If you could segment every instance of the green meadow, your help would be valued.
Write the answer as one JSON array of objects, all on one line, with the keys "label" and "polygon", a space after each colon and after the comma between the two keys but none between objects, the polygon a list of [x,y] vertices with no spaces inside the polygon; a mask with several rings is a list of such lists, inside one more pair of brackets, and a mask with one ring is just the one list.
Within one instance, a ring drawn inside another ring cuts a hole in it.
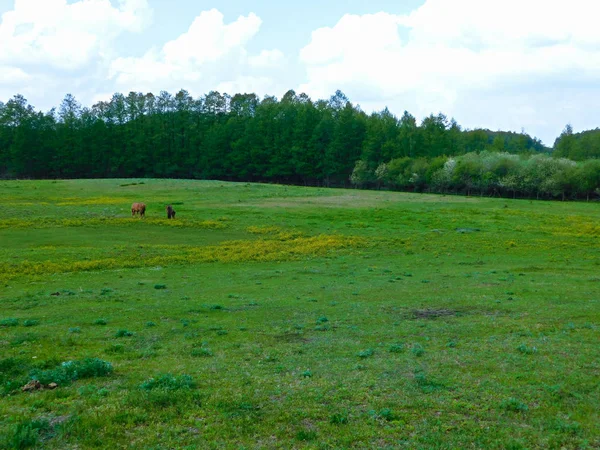
[{"label": "green meadow", "polygon": [[[600,205],[593,202],[552,202],[203,181],[110,179],[66,181],[0,181],[0,448],[297,449],[480,449],[600,449]],[[146,202],[146,218],[131,218],[132,202]],[[165,205],[173,204],[177,219],[166,219]],[[28,391],[21,389],[34,379],[41,382]]]}]

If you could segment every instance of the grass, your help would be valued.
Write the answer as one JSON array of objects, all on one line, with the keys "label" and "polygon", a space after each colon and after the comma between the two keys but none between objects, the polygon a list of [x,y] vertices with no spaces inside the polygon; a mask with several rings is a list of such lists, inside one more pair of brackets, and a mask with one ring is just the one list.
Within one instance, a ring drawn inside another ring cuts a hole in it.
[{"label": "grass", "polygon": [[[600,335],[600,295],[598,247],[600,211],[595,203],[539,202],[351,190],[335,190],[240,183],[150,180],[0,181],[0,349],[0,448],[293,448],[600,448],[600,402],[598,346]],[[21,389],[33,377],[60,386],[22,393]],[[131,219],[129,207],[134,200],[147,203],[146,219]],[[177,202],[177,220],[165,219],[164,204]]]},{"label": "grass", "polygon": [[97,358],[87,358],[80,361],[65,361],[54,369],[44,370],[35,369],[30,372],[29,378],[38,381],[44,385],[55,383],[59,385],[69,384],[75,380],[103,376],[108,376],[113,370],[112,364]]}]

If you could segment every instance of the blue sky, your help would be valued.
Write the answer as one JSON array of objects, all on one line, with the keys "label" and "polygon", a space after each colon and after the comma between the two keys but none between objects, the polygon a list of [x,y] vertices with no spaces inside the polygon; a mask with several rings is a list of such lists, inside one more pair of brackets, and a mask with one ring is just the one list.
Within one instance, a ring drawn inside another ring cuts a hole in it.
[{"label": "blue sky", "polygon": [[386,106],[398,116],[406,109],[420,120],[428,114],[442,112],[467,128],[481,127],[528,132],[550,146],[568,122],[576,131],[600,126],[600,31],[595,20],[600,14],[600,2],[571,0],[567,9],[564,2],[541,0],[345,0],[298,1],[232,0],[227,1],[187,0],[0,0],[0,102],[20,92],[39,110],[57,106],[66,93],[72,93],[84,106],[109,98],[115,92],[168,90],[173,93],[183,88],[196,97],[214,89],[231,94],[241,91],[280,97],[289,89],[307,93],[314,99],[328,97],[339,88],[368,113]]},{"label": "blue sky", "polygon": [[[154,11],[154,21],[145,32],[131,36],[126,43],[126,53],[142,55],[149,46],[158,45],[178,37],[184,28],[189,26],[191,22],[200,12],[216,8],[230,21],[253,12],[263,20],[260,31],[248,44],[247,50],[259,52],[263,48],[278,47],[285,55],[295,55],[309,41],[313,30],[335,24],[344,14],[370,14],[382,11],[398,14],[406,14],[423,4],[424,0],[320,0],[290,1],[262,0],[258,1],[230,0],[220,2],[201,0],[148,0]],[[289,69],[285,75],[291,89],[303,80],[303,67],[293,59],[287,61]],[[280,92],[271,93],[280,96]],[[77,0],[70,0],[70,4]]]},{"label": "blue sky", "polygon": [[348,13],[361,15],[383,11],[396,14],[405,14],[423,4],[424,0],[316,0],[290,1],[264,0],[257,1],[239,0],[228,0],[219,2],[202,0],[150,0],[149,4],[155,9],[155,21],[144,36],[156,43],[175,38],[181,33],[182,25],[190,22],[199,12],[216,8],[230,20],[253,12],[263,20],[260,34],[250,43],[250,48],[256,50],[276,44],[285,53],[296,52],[309,41],[311,32],[316,29],[334,24],[344,15]]}]

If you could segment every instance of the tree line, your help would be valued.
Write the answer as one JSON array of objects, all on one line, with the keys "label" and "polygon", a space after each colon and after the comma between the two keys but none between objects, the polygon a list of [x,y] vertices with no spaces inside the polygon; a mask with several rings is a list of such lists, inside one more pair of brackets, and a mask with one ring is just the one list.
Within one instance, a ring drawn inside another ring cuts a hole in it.
[{"label": "tree line", "polygon": [[569,123],[554,143],[554,155],[560,157],[568,158],[573,160],[580,161],[587,159],[600,158],[600,129],[588,130],[578,133],[574,133],[571,125]]},{"label": "tree line", "polygon": [[357,162],[351,176],[352,183],[359,187],[383,187],[392,189],[422,192],[449,193],[460,194],[545,199],[563,199],[589,198],[600,195],[600,158],[577,162],[566,158],[559,158],[544,154],[512,154],[505,152],[482,151],[451,157],[421,158],[396,158],[381,164],[373,170],[366,161],[361,160]]},{"label": "tree line", "polygon": [[[472,191],[454,181],[443,184],[433,181],[433,174],[455,161],[459,171],[474,154],[503,154],[511,161],[552,152],[538,140],[524,133],[493,131],[483,129],[465,130],[455,121],[441,114],[427,116],[419,123],[408,111],[398,118],[388,110],[367,114],[338,90],[330,99],[313,101],[307,95],[288,91],[280,100],[269,95],[261,99],[256,94],[237,94],[232,96],[213,91],[196,99],[183,89],[174,95],[163,91],[159,95],[131,92],[126,96],[117,92],[109,101],[99,102],[91,107],[84,107],[69,93],[58,107],[46,112],[38,111],[20,94],[0,105],[0,178],[93,178],[138,177],[216,179],[239,181],[257,181],[332,186],[358,185],[399,189]],[[565,131],[556,143],[561,149],[572,148],[565,145]],[[486,193],[511,191],[498,187],[479,190]],[[412,173],[426,175],[417,183],[407,181],[415,178]],[[561,156],[572,157],[567,150],[561,150]]]}]

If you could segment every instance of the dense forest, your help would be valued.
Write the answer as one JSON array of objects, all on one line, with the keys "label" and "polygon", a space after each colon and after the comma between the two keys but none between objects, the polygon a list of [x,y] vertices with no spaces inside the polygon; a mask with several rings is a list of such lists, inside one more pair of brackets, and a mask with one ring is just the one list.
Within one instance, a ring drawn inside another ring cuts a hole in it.
[{"label": "dense forest", "polygon": [[572,125],[567,125],[559,138],[555,141],[553,154],[559,157],[563,157],[579,161],[587,159],[600,158],[600,129],[589,130],[579,133],[573,133]]},{"label": "dense forest", "polygon": [[420,122],[406,111],[399,119],[388,110],[367,114],[339,91],[328,100],[313,101],[306,95],[289,91],[280,99],[268,96],[262,99],[253,94],[238,94],[231,96],[214,91],[195,99],[183,90],[174,95],[162,91],[158,96],[132,92],[128,95],[115,94],[110,101],[97,103],[90,108],[81,106],[72,95],[67,95],[58,108],[45,112],[37,111],[19,94],[0,106],[0,178],[69,178],[158,177],[259,181],[330,186],[353,186],[490,195],[561,197],[590,196],[600,187],[593,178],[599,171],[595,161],[577,163],[572,161],[600,157],[600,132],[574,134],[568,125],[555,144],[555,159],[540,141],[526,134],[485,130],[463,130],[457,122],[441,114],[427,116]]}]

